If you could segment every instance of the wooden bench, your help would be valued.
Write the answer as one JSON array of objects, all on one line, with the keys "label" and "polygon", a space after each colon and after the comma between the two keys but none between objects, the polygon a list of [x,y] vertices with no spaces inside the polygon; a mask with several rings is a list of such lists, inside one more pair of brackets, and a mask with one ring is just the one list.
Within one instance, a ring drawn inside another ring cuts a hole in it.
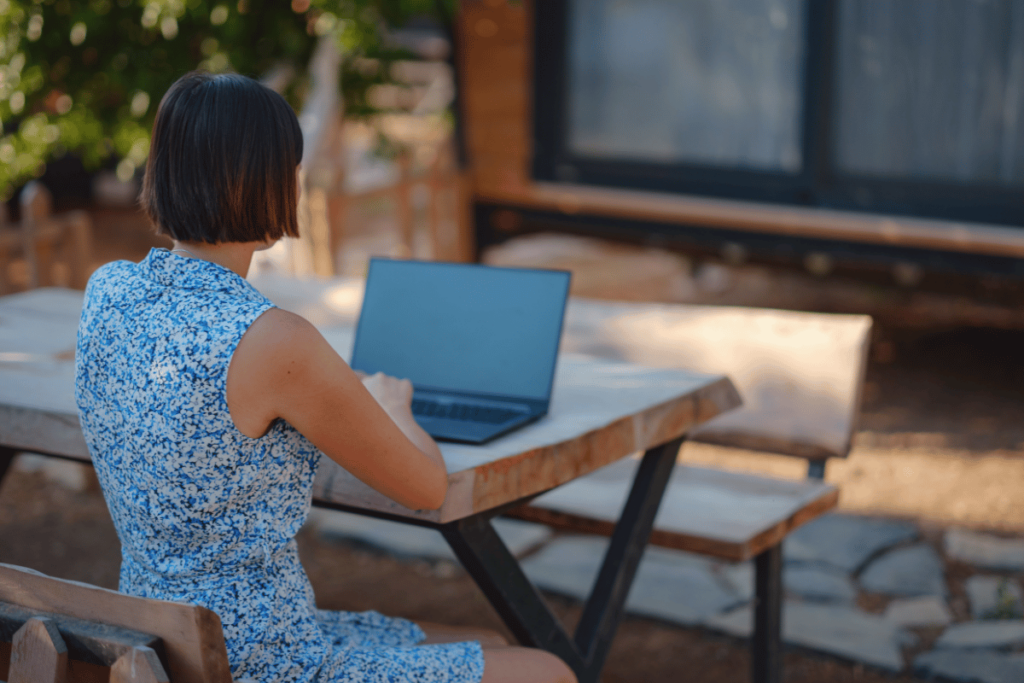
[{"label": "wooden bench", "polygon": [[86,584],[53,578],[25,568],[0,563],[0,676],[9,683],[180,683],[232,683],[220,619],[214,612],[199,606],[134,597]]},{"label": "wooden bench", "polygon": [[[568,310],[564,350],[656,366],[681,367],[729,375],[744,399],[744,406],[713,420],[689,435],[692,440],[788,455],[809,460],[809,479],[796,481],[677,464],[659,510],[650,543],[736,562],[755,559],[755,597],[752,671],[755,682],[781,681],[782,540],[794,529],[834,508],[839,501],[837,488],[822,482],[828,457],[846,457],[851,447],[867,358],[871,321],[867,316],[833,315],[754,309],[651,304],[622,304],[574,299]],[[509,511],[509,516],[545,524],[566,531],[609,535],[621,509],[639,461],[623,460],[536,498],[531,504]]]},{"label": "wooden bench", "polygon": [[[31,182],[23,189],[20,201],[22,218],[19,226],[8,224],[3,205],[0,205],[0,295],[22,288],[32,289],[40,286],[63,285],[83,290],[90,274],[91,250],[91,220],[84,211],[72,211],[52,216],[52,199],[48,190],[38,182]],[[14,278],[10,266],[17,262],[23,263],[25,268],[24,277]]]}]

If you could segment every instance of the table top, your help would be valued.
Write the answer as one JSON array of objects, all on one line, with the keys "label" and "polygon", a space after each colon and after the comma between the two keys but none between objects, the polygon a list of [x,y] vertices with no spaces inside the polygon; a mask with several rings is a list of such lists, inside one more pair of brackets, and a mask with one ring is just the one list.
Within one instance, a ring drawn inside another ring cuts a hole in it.
[{"label": "table top", "polygon": [[[689,434],[695,440],[814,459],[846,456],[850,449],[859,410],[860,395],[870,342],[871,317],[862,315],[813,313],[756,308],[668,303],[615,302],[571,297],[567,307],[561,347],[563,351],[656,367],[681,368],[728,376],[743,398],[743,405],[700,425]],[[354,325],[359,315],[364,283],[358,278],[298,279],[262,273],[252,279],[259,289],[279,306],[303,315],[319,326]]]},{"label": "table top", "polygon": [[[320,501],[433,522],[449,522],[548,490],[637,451],[659,445],[740,404],[740,397],[727,377],[673,369],[659,369],[564,354],[559,359],[549,414],[538,421],[480,447],[442,442],[441,449],[449,472],[450,488],[445,504],[437,511],[411,511],[377,493],[325,457],[314,486],[314,497]],[[81,292],[54,287],[0,298],[0,445],[85,460],[89,458],[78,420],[74,396],[74,343],[82,300]],[[288,287],[288,296],[281,295],[280,281],[255,281],[276,303],[308,317],[342,356],[348,359],[354,334],[351,296],[342,287],[332,296],[329,284],[313,283]]]}]

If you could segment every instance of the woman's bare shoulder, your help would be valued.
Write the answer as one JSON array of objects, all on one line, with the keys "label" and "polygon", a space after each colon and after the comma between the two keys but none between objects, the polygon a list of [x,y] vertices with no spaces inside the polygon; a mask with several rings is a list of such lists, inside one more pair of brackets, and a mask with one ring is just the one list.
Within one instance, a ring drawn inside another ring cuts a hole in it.
[{"label": "woman's bare shoulder", "polygon": [[228,370],[227,385],[227,400],[232,418],[237,428],[248,436],[255,437],[264,433],[272,421],[282,416],[284,405],[295,392],[317,378],[317,366],[322,364],[327,344],[313,325],[299,315],[277,308],[273,308],[266,311],[252,323],[236,347]]},{"label": "woman's bare shoulder", "polygon": [[245,334],[236,349],[232,364],[232,371],[236,368],[249,379],[245,383],[259,382],[264,390],[282,389],[279,383],[294,381],[304,369],[328,351],[329,346],[317,329],[308,321],[297,314],[278,308],[270,308],[254,321]]},{"label": "woman's bare shoulder", "polygon": [[295,313],[274,307],[267,310],[253,322],[243,339],[248,347],[247,351],[272,353],[285,356],[294,355],[296,351],[305,351],[308,344],[316,345],[323,342],[322,335],[310,322]]}]

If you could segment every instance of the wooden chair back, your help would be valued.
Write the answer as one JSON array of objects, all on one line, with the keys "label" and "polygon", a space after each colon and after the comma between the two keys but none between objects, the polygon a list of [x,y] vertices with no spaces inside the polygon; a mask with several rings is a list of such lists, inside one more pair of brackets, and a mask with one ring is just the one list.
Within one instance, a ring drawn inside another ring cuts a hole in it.
[{"label": "wooden chair back", "polygon": [[219,616],[200,606],[134,597],[83,583],[53,578],[25,568],[0,563],[0,675],[9,683],[89,683],[108,680],[112,683],[232,683]]}]

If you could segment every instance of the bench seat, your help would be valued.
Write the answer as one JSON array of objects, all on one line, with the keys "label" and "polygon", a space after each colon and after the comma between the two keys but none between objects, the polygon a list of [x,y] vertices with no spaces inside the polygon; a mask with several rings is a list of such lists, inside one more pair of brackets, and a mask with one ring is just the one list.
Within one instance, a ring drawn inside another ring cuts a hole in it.
[{"label": "bench seat", "polygon": [[[657,515],[650,540],[652,544],[738,562],[748,560],[777,545],[794,529],[836,507],[838,500],[838,488],[815,479],[793,481],[683,465],[676,465]],[[566,531],[611,535],[640,462],[631,458],[616,462],[538,497],[528,505],[513,509],[508,516],[545,524]]]}]

